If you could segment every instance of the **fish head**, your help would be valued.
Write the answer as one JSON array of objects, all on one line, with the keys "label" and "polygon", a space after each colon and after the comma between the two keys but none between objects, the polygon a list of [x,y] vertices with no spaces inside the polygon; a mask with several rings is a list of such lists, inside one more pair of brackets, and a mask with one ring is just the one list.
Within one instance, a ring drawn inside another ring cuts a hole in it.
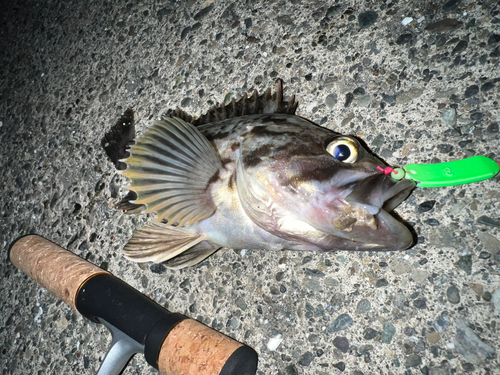
[{"label": "fish head", "polygon": [[[295,116],[278,121],[274,120],[271,125],[252,128],[241,143],[241,159],[237,177],[246,187],[243,193],[244,209],[252,212],[250,216],[260,226],[286,238],[298,238],[292,233],[287,233],[287,228],[301,232],[306,237],[303,241],[313,243],[323,250],[337,249],[348,250],[399,250],[408,248],[413,242],[413,237],[407,227],[391,215],[391,211],[406,199],[416,184],[410,180],[396,180],[376,167],[387,168],[386,164],[366,150],[356,138],[339,134],[313,124],[301,118]],[[270,211],[286,217],[287,227],[281,231],[275,226],[281,217],[268,218]],[[268,207],[265,212],[258,207]]]}]

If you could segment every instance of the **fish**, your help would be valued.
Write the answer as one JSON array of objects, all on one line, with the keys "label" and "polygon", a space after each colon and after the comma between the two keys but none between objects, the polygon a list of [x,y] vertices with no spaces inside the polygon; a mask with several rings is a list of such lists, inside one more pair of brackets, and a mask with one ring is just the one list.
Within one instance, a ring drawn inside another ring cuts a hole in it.
[{"label": "fish", "polygon": [[294,96],[284,101],[283,81],[278,78],[274,92],[269,88],[261,95],[255,90],[239,99],[212,108],[205,114],[196,118],[177,108],[152,125],[136,140],[133,110],[129,109],[103,138],[101,144],[119,172],[130,180],[127,194],[118,205],[126,214],[156,214],[156,219],[136,231],[123,250],[124,256],[131,261],[162,263],[168,268],[179,269],[198,264],[221,248],[270,250],[325,251],[341,250],[356,251],[392,251],[408,249],[413,243],[413,236],[408,227],[393,215],[393,210],[408,197],[416,183],[407,179],[396,180],[382,171],[389,166],[367,150],[356,137],[342,134],[316,124],[296,114],[298,103]]}]

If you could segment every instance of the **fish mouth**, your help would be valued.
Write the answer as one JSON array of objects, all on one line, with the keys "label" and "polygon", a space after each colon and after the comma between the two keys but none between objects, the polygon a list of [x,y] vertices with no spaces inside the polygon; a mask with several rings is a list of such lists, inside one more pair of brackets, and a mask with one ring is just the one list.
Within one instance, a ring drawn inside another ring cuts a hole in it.
[{"label": "fish mouth", "polygon": [[416,185],[415,181],[409,180],[403,180],[395,185],[384,192],[382,199],[384,202],[382,209],[388,212],[392,211],[394,209],[402,203],[409,195],[413,189]]},{"label": "fish mouth", "polygon": [[410,180],[395,181],[390,176],[382,175],[375,175],[359,183],[348,196],[344,198],[343,213],[334,220],[335,229],[343,233],[341,237],[348,238],[355,243],[358,250],[404,250],[413,244],[413,236],[407,227],[389,213],[399,205],[407,198],[416,184]]}]

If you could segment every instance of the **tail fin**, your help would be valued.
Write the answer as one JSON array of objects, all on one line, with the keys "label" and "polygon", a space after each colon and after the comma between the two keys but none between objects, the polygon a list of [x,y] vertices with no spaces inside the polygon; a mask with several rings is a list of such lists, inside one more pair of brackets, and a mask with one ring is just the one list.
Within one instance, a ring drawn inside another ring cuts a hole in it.
[{"label": "tail fin", "polygon": [[134,144],[135,132],[134,115],[133,110],[129,108],[125,112],[117,122],[105,135],[101,141],[101,145],[110,159],[118,170],[124,170],[126,167],[125,163],[121,162],[120,159],[124,159],[130,156],[129,150],[130,146]]}]

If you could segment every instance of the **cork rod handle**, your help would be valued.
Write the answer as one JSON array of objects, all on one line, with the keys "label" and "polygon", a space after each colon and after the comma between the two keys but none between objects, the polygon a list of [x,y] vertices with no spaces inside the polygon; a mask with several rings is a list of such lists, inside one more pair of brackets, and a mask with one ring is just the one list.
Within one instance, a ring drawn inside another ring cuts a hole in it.
[{"label": "cork rod handle", "polygon": [[[239,342],[221,333],[216,331],[197,321],[192,319],[187,319],[182,321],[174,327],[164,341],[159,353],[158,360],[158,369],[163,374],[184,374],[213,375],[223,374],[223,368],[231,357],[237,357],[239,353],[237,349],[250,349]],[[242,369],[238,374],[246,374],[245,370]],[[195,357],[192,353],[196,353]]]},{"label": "cork rod handle", "polygon": [[13,264],[22,271],[71,307],[76,310],[76,299],[80,286],[87,280],[95,275],[107,272],[72,253],[45,239],[36,235],[30,235],[21,238],[14,243],[10,251],[10,258]]}]

